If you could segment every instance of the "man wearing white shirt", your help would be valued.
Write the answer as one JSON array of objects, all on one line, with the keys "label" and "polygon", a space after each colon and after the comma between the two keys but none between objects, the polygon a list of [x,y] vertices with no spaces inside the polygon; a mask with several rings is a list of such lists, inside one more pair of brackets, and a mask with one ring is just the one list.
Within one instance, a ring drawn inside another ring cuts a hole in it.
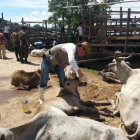
[{"label": "man wearing white shirt", "polygon": [[82,38],[83,32],[82,23],[80,23],[80,24],[77,28],[77,32],[79,37],[78,38],[78,42],[81,43],[82,42]]},{"label": "man wearing white shirt", "polygon": [[45,102],[44,101],[43,95],[44,91],[44,89],[47,85],[47,83],[49,79],[49,77],[48,77],[50,69],[53,67],[57,75],[58,75],[60,88],[60,93],[62,89],[63,91],[63,83],[65,79],[65,77],[64,68],[68,65],[70,65],[75,72],[79,78],[85,77],[84,73],[81,72],[80,68],[79,68],[75,59],[77,57],[81,57],[87,55],[91,48],[90,44],[88,42],[84,42],[77,45],[76,45],[72,43],[66,43],[57,45],[48,50],[43,56],[43,58],[41,68],[41,74],[39,84],[40,104],[41,103]]},{"label": "man wearing white shirt", "polygon": [[7,22],[6,25],[4,27],[4,34],[7,40],[9,40],[10,27]]}]

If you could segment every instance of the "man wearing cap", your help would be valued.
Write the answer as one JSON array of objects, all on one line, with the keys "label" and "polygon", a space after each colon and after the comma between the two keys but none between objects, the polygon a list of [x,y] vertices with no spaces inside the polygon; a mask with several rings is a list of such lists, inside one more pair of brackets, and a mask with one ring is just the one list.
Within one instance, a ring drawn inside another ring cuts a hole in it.
[{"label": "man wearing cap", "polygon": [[43,58],[41,68],[41,74],[39,83],[39,87],[40,103],[43,103],[44,101],[43,95],[45,87],[47,86],[47,83],[49,79],[48,74],[49,76],[49,72],[52,67],[54,68],[57,75],[58,75],[60,88],[60,94],[63,90],[63,83],[65,79],[65,77],[64,68],[68,65],[70,65],[74,72],[75,70],[77,77],[79,77],[81,79],[86,76],[82,73],[78,66],[76,62],[75,57],[82,57],[86,55],[87,55],[91,48],[90,44],[88,42],[84,42],[77,45],[76,45],[72,43],[66,43],[57,45],[48,50],[43,56]]}]

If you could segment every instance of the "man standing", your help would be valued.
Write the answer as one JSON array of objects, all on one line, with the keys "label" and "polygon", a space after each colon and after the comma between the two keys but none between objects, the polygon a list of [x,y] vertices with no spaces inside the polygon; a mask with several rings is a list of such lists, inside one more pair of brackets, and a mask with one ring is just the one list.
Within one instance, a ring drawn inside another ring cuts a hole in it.
[{"label": "man standing", "polygon": [[4,34],[7,40],[9,41],[9,39],[10,27],[8,23],[6,23],[6,25],[4,27]]},{"label": "man standing", "polygon": [[[6,52],[5,45],[7,42],[7,40],[2,32],[1,28],[0,31],[0,58],[1,60],[3,55],[3,59],[4,59],[8,58],[6,56]],[[2,51],[2,55],[1,53]]]},{"label": "man standing", "polygon": [[[29,44],[29,36],[27,34],[27,29],[24,25],[23,27],[22,25],[21,30],[19,33],[20,47],[20,52],[21,50],[20,55],[21,64],[22,63],[26,63],[26,64],[30,62],[27,61],[28,55],[28,50],[30,45]],[[23,59],[24,57],[24,61]]]},{"label": "man standing", "polygon": [[13,43],[15,49],[15,53],[17,61],[20,61],[20,46],[19,35],[19,31],[17,27],[15,30],[16,31],[12,33],[10,37],[11,39],[12,44]]},{"label": "man standing", "polygon": [[82,23],[80,21],[80,25],[77,27],[78,39],[78,43],[81,43],[82,42],[82,38],[83,32]]},{"label": "man standing", "polygon": [[81,57],[87,55],[91,48],[90,44],[88,42],[84,42],[77,45],[73,44],[74,43],[70,43],[60,44],[55,46],[48,50],[43,56],[43,58],[41,68],[41,74],[39,84],[40,104],[41,103],[45,102],[44,101],[43,95],[44,91],[44,89],[46,86],[49,79],[49,77],[48,77],[50,69],[53,67],[57,75],[58,75],[60,88],[60,94],[63,90],[63,83],[65,79],[65,77],[64,68],[68,65],[70,65],[73,70],[77,75],[80,79],[81,78],[85,77],[84,73],[82,73],[78,66],[76,62],[75,57]]}]

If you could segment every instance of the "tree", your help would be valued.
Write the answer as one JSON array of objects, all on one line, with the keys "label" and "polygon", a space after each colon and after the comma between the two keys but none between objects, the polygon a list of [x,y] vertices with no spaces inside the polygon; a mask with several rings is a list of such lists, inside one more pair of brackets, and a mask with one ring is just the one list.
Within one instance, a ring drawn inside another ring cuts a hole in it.
[{"label": "tree", "polygon": [[[72,9],[74,8],[64,9],[64,7],[69,6],[77,6],[82,4],[83,3],[87,4],[90,3],[95,2],[93,3],[98,3],[97,0],[60,0],[62,1],[54,0],[49,0],[49,9],[48,11],[53,13],[52,16],[49,17],[48,22],[48,23],[55,24],[55,22],[58,26],[64,24],[68,26],[68,27],[71,26],[78,26],[78,25],[80,22],[81,18],[80,9],[76,8]],[[96,6],[92,6],[91,9],[94,10],[101,11],[99,10],[103,11],[101,10],[105,10],[110,6],[104,5],[98,5]],[[115,2],[121,1],[123,0],[103,0],[104,3]],[[63,19],[65,20],[63,24]]]},{"label": "tree", "polygon": [[[74,5],[80,5],[80,1],[78,0],[62,0],[60,1],[56,0],[53,0],[49,1],[49,12],[52,12],[53,14],[50,18],[49,16],[48,23],[55,24],[56,22],[57,26],[67,25],[67,27],[72,27],[78,24],[79,24],[80,18],[80,14],[78,9],[64,9],[63,7]],[[64,23],[63,21],[64,18]]]},{"label": "tree", "polygon": [[[92,3],[90,2],[98,3],[97,0],[60,0],[62,1],[56,0],[49,0],[49,7],[48,11],[53,13],[52,16],[49,17],[48,22],[49,23],[53,24],[58,26],[55,28],[59,28],[64,25],[65,25],[65,27],[69,33],[70,34],[75,32],[77,27],[78,26],[82,19],[81,14],[81,8],[72,8],[64,9],[64,7],[69,6],[78,6],[83,4],[87,5],[86,4]],[[105,5],[96,5],[98,6],[87,7],[95,11],[102,11],[106,10],[109,6]],[[115,2],[120,1],[122,0],[105,0],[103,1],[107,3],[111,2]]]}]

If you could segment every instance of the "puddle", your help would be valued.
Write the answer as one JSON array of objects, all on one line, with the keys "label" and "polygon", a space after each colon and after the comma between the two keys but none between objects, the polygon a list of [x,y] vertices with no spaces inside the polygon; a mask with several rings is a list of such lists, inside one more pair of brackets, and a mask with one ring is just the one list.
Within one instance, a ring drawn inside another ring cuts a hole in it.
[{"label": "puddle", "polygon": [[11,78],[9,76],[1,77],[0,75],[0,81],[10,80],[9,79]]}]

